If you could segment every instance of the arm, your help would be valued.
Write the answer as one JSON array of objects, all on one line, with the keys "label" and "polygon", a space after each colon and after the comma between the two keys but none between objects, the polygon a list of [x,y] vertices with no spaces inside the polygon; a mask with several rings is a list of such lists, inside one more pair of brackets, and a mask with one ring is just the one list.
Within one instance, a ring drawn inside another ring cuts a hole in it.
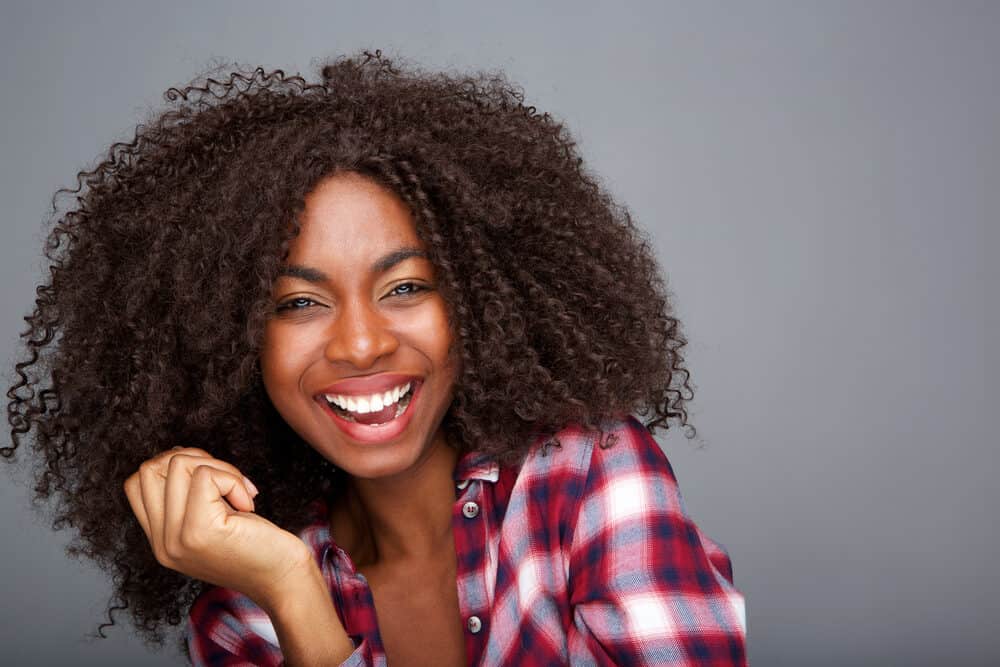
[{"label": "arm", "polygon": [[573,621],[569,641],[571,664],[632,665],[656,664],[729,666],[746,664],[744,598],[732,585],[730,561],[720,547],[703,536],[685,512],[670,465],[655,441],[634,419],[617,431],[617,442],[609,448],[593,447],[587,479],[580,500],[569,550],[569,579]]},{"label": "arm", "polygon": [[[258,490],[233,466],[197,448],[175,448],[143,463],[124,485],[126,495],[158,561],[166,567],[217,586],[215,597],[200,598],[192,609],[190,629],[192,659],[197,664],[279,664],[283,656],[294,667],[337,664],[352,655],[354,647],[336,613],[325,582],[309,548],[299,538],[254,513],[253,498]],[[280,644],[281,651],[271,651],[268,645]]]},{"label": "arm", "polygon": [[354,644],[346,633],[334,607],[328,588],[316,563],[310,558],[303,568],[295,571],[275,596],[262,605],[273,624],[287,667],[318,667],[344,663],[355,651]]}]

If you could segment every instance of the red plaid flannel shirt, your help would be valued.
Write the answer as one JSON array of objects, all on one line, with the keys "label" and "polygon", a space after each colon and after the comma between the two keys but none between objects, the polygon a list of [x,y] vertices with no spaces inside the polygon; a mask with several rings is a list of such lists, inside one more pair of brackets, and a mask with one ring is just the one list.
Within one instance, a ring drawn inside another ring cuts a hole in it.
[{"label": "red plaid flannel shirt", "polygon": [[[703,535],[686,514],[670,464],[644,426],[632,418],[606,427],[603,441],[571,427],[557,434],[561,446],[534,450],[519,467],[502,467],[479,453],[466,454],[455,467],[456,499],[453,509],[453,530],[458,560],[457,588],[465,632],[466,657],[468,665],[745,665],[745,600],[732,584],[731,562],[722,547]],[[281,665],[283,659],[272,624],[266,614],[246,596],[212,586],[195,601],[185,633],[194,665]],[[313,548],[340,617],[357,650],[343,665],[386,665],[371,590],[346,553],[331,541],[327,506],[319,500],[308,509],[316,519],[299,536]]]}]

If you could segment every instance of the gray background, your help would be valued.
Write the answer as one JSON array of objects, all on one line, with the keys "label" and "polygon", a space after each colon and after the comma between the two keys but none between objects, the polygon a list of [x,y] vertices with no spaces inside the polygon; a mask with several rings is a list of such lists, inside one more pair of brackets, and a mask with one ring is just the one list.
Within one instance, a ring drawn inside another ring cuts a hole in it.
[{"label": "gray background", "polygon": [[[366,47],[395,51],[430,67],[501,68],[525,87],[529,102],[569,122],[589,163],[651,233],[691,343],[687,356],[698,388],[692,412],[705,446],[694,446],[676,434],[663,438],[691,512],[703,529],[731,549],[738,586],[747,594],[751,658],[757,665],[982,664],[997,661],[1000,588],[992,563],[1000,553],[994,510],[999,506],[995,439],[987,429],[987,409],[996,409],[998,355],[987,347],[987,330],[997,331],[996,262],[1000,180],[1000,4],[980,2],[884,2],[632,3],[614,8],[589,2],[327,2],[287,9],[289,3],[8,2],[0,14],[0,198],[3,208],[0,278],[0,346],[9,368],[40,269],[41,229],[50,195],[160,104],[162,90],[190,79],[217,58],[311,73],[317,59]],[[67,540],[31,511],[26,487],[5,471],[0,477],[0,662],[7,664],[174,664],[174,653],[151,654],[121,626],[102,642],[83,638],[101,621],[111,586],[91,565],[68,560],[61,549]]]}]

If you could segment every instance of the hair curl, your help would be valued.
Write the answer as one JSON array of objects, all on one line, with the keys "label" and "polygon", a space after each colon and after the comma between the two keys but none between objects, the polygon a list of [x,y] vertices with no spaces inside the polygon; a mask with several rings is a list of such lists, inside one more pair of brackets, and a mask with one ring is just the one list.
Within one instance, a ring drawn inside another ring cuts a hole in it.
[{"label": "hair curl", "polygon": [[436,269],[455,329],[462,370],[444,427],[452,441],[510,461],[522,457],[531,443],[572,421],[596,428],[603,420],[634,412],[652,429],[677,423],[693,436],[684,403],[693,395],[680,351],[686,342],[672,313],[652,252],[625,208],[617,205],[586,170],[564,125],[524,103],[523,92],[500,74],[431,73],[394,64],[379,53],[365,53],[326,64],[319,83],[259,68],[166,91],[167,108],[126,143],[115,143],[100,164],[76,178],[74,207],[56,217],[44,248],[51,275],[39,288],[23,339],[26,351],[7,394],[12,446],[0,449],[6,459],[31,435],[37,499],[55,501],[54,527],[75,529],[68,553],[90,558],[111,575],[115,588],[102,629],[115,624],[115,611],[126,610],[145,641],[162,646],[164,623],[177,626],[204,584],[158,565],[121,488],[143,460],[175,445],[196,446],[238,466],[263,489],[257,511],[289,531],[301,529],[304,489],[321,493],[333,483],[321,457],[293,433],[270,404],[261,385],[258,352],[271,293],[307,193],[325,176],[340,170],[361,173],[392,190],[408,204]]}]

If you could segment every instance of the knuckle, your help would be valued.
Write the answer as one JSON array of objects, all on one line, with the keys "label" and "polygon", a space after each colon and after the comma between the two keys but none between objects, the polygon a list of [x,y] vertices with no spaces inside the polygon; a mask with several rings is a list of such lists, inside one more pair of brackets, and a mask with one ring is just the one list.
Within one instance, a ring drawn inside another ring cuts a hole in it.
[{"label": "knuckle", "polygon": [[239,477],[241,476],[241,472],[237,467],[227,462],[220,462],[221,465],[219,466],[220,470],[226,474],[234,476]]},{"label": "knuckle", "polygon": [[185,455],[191,457],[198,457],[202,458],[211,456],[204,450],[196,447],[188,447],[176,446],[169,451],[169,453],[177,455]]},{"label": "knuckle", "polygon": [[211,465],[200,465],[192,470],[192,483],[201,487],[213,487],[215,479],[219,476],[224,476],[228,474]]},{"label": "knuckle", "polygon": [[190,457],[187,457],[179,453],[170,458],[167,466],[168,474],[174,473],[180,469],[185,465]]},{"label": "knuckle", "polygon": [[213,467],[209,465],[205,464],[200,464],[195,467],[192,474],[195,477],[202,480],[211,477],[213,471]]}]

